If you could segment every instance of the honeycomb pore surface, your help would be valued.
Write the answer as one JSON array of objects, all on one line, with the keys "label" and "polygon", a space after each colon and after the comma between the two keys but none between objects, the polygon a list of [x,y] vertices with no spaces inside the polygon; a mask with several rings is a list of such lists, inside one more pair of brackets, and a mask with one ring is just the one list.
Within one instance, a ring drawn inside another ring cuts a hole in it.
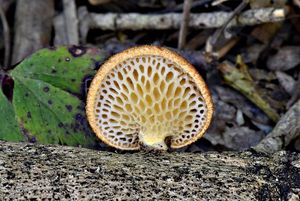
[{"label": "honeycomb pore surface", "polygon": [[139,146],[139,133],[144,133],[152,135],[156,135],[171,136],[171,145],[177,145],[184,144],[188,141],[196,136],[201,130],[206,120],[207,110],[204,100],[192,77],[182,69],[175,63],[161,56],[146,55],[129,59],[115,66],[104,78],[100,84],[97,93],[95,107],[96,122],[103,136],[115,146],[129,148],[134,148]]}]

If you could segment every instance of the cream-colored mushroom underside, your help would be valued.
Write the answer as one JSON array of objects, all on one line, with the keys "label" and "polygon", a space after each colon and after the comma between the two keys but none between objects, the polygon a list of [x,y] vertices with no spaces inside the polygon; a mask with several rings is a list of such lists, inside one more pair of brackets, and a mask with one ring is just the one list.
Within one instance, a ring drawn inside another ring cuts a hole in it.
[{"label": "cream-colored mushroom underside", "polygon": [[171,136],[171,144],[183,144],[196,136],[202,128],[206,119],[207,108],[199,90],[196,86],[193,79],[175,63],[169,60],[159,56],[146,55],[127,60],[119,64],[108,73],[99,86],[95,108],[95,113],[97,121],[97,125],[106,139],[115,145],[127,148],[137,147],[139,142],[139,138],[143,137],[143,141],[149,144],[153,143],[166,137]]}]

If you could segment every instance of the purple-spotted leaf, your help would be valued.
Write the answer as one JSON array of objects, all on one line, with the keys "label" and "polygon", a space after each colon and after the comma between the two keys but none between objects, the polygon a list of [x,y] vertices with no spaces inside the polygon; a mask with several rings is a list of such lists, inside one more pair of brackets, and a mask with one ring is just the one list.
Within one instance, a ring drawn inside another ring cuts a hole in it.
[{"label": "purple-spotted leaf", "polygon": [[103,61],[103,52],[98,49],[94,48],[89,48],[74,46],[69,47],[60,47],[48,49],[42,49],[38,51],[23,61],[15,68],[11,74],[14,77],[28,78],[43,81],[48,83],[63,90],[79,94],[81,89],[81,86],[84,80],[84,78],[90,75],[94,75],[95,71],[94,69],[99,66],[99,62]]},{"label": "purple-spotted leaf", "polygon": [[84,106],[84,102],[78,97],[83,97],[81,93],[82,84],[85,77],[94,75],[95,69],[104,58],[104,54],[98,49],[73,46],[71,47],[61,47],[49,49],[43,49],[38,51],[20,63],[10,74],[14,81],[14,88],[12,104],[15,112],[15,117],[22,133],[29,141],[47,144],[62,144],[76,146],[92,147],[96,141],[94,135],[90,129],[86,120]]}]

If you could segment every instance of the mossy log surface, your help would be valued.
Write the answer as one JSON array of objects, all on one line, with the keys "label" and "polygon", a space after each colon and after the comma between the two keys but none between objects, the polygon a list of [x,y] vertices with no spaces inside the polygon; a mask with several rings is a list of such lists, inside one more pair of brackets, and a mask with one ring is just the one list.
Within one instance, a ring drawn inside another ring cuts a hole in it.
[{"label": "mossy log surface", "polygon": [[232,152],[218,153],[214,152],[204,153],[149,153],[142,152],[128,153],[116,153],[69,147],[27,144],[23,143],[0,142],[0,200],[7,200],[121,200],[290,200],[297,200],[300,196],[300,155],[295,153],[279,152],[272,155],[263,155],[252,152],[244,152],[240,153]]}]

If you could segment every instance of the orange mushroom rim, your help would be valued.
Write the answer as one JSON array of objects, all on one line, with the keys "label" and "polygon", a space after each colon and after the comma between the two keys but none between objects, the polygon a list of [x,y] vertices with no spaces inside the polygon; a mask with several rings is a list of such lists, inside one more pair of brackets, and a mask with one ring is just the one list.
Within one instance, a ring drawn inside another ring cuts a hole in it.
[{"label": "orange mushroom rim", "polygon": [[188,141],[184,143],[173,147],[171,143],[171,148],[175,149],[183,147],[188,145],[196,141],[203,136],[209,127],[211,123],[214,109],[212,98],[209,90],[204,80],[193,66],[184,58],[180,55],[173,51],[166,48],[157,46],[149,45],[145,45],[143,46],[138,46],[127,49],[110,57],[100,68],[92,81],[88,91],[86,108],[87,118],[91,127],[99,139],[110,146],[123,150],[139,150],[141,146],[133,147],[120,147],[112,143],[106,139],[101,130],[96,123],[95,107],[96,97],[100,84],[107,74],[113,69],[120,63],[128,59],[135,57],[148,55],[159,56],[163,57],[172,61],[180,66],[194,81],[199,90],[202,95],[207,108],[207,118],[200,132]]}]

